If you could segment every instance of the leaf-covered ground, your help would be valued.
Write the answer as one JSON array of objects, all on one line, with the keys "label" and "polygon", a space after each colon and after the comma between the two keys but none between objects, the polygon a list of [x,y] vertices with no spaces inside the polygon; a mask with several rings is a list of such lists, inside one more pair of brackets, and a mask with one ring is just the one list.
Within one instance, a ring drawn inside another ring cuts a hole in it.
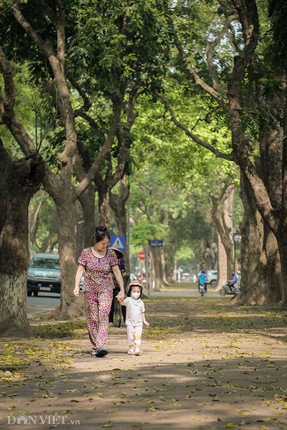
[{"label": "leaf-covered ground", "polygon": [[287,313],[275,307],[240,307],[232,304],[229,298],[213,297],[165,297],[163,292],[161,297],[148,297],[145,301],[147,318],[151,325],[143,334],[143,355],[139,357],[127,355],[125,328],[111,327],[108,345],[109,355],[101,359],[92,357],[84,320],[69,322],[45,322],[40,319],[31,321],[34,337],[27,339],[2,339],[0,350],[0,375],[1,379],[0,428],[21,430],[30,428],[45,429],[96,429],[108,428],[121,430],[152,429],[200,429],[287,430]]}]

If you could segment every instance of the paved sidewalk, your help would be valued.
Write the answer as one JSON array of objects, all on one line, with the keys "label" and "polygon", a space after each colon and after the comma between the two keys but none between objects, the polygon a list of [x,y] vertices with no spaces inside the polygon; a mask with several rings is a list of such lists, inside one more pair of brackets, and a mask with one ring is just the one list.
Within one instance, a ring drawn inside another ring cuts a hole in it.
[{"label": "paved sidewalk", "polygon": [[[145,329],[143,337],[143,355],[138,357],[127,355],[125,328],[111,328],[108,345],[109,354],[104,358],[96,358],[89,355],[90,347],[86,334],[80,339],[56,339],[57,346],[70,361],[68,367],[60,368],[55,357],[50,361],[40,355],[42,347],[53,348],[53,341],[40,339],[38,345],[39,353],[24,377],[6,382],[1,389],[0,428],[18,430],[41,429],[46,430],[56,428],[63,430],[71,429],[96,430],[107,428],[118,430],[162,429],[217,430],[231,428],[239,430],[287,430],[287,380],[286,345],[287,333],[286,322],[275,314],[272,320],[267,320],[270,316],[254,311],[229,309],[225,300],[193,298],[189,300],[168,298],[165,302],[159,299],[147,300],[148,319],[151,323],[151,329]],[[182,323],[177,332],[168,328],[173,328]],[[5,340],[16,345],[18,340]]]}]

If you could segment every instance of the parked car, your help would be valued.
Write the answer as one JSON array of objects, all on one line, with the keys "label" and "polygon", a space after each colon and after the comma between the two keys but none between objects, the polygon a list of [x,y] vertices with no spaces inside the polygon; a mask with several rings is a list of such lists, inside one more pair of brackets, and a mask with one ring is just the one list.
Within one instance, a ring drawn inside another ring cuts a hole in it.
[{"label": "parked car", "polygon": [[181,274],[181,278],[182,282],[191,282],[193,279],[190,273],[188,272],[184,272]]},{"label": "parked car", "polygon": [[207,272],[208,284],[209,284],[213,287],[215,287],[217,283],[217,270],[208,270]]},{"label": "parked car", "polygon": [[60,293],[61,285],[61,279],[59,259],[59,254],[36,253],[31,260],[29,264],[27,275],[27,295],[30,296],[32,295],[37,296],[40,290],[42,292]]},{"label": "parked car", "polygon": [[[37,296],[39,291],[46,292],[56,293],[60,294],[61,286],[61,277],[60,270],[59,255],[57,254],[37,253],[31,260],[28,267],[27,280],[27,295],[30,296],[32,295]],[[80,292],[84,292],[84,274],[83,274],[80,281]]]}]

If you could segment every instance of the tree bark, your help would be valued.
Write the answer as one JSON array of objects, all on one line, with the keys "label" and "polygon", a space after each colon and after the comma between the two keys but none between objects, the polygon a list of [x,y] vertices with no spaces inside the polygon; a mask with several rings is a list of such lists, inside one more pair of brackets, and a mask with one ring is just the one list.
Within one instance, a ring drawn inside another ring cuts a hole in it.
[{"label": "tree bark", "polygon": [[109,183],[105,180],[101,180],[98,178],[97,182],[96,180],[97,185],[98,195],[98,205],[99,221],[99,225],[108,226],[109,226],[110,222],[110,208],[109,197],[110,187]]},{"label": "tree bark", "polygon": [[211,197],[212,203],[212,218],[214,222],[219,236],[225,252],[227,265],[225,268],[218,264],[218,284],[219,286],[223,283],[228,279],[231,279],[231,275],[233,270],[234,255],[233,238],[233,212],[234,192],[235,188],[233,183],[231,184],[223,184],[220,195],[216,198],[217,197]]},{"label": "tree bark", "polygon": [[225,249],[222,243],[222,241],[220,236],[218,233],[218,265],[219,269],[218,274],[217,285],[216,290],[219,291],[219,290],[226,282],[228,278],[227,261],[227,257]]},{"label": "tree bark", "polygon": [[165,255],[163,251],[163,248],[160,248],[159,255],[160,253],[160,274],[162,281],[163,286],[169,286],[170,284],[167,279],[166,274],[166,268]]},{"label": "tree bark", "polygon": [[64,181],[60,176],[49,173],[43,181],[45,187],[54,200],[56,205],[58,216],[58,248],[61,272],[61,302],[59,307],[54,314],[63,319],[69,319],[82,314],[82,305],[73,294],[76,270],[77,269],[76,254],[75,216],[74,191],[70,184],[69,180]]},{"label": "tree bark", "polygon": [[281,258],[282,280],[282,305],[287,308],[287,134],[286,136],[287,130],[287,74],[286,69],[284,75],[284,80],[282,86],[284,97],[283,119],[282,124],[283,124],[282,143],[282,176],[282,205],[283,205],[280,222],[279,223],[277,239]]},{"label": "tree bark", "polygon": [[8,154],[5,150],[0,139],[0,168],[1,172],[0,181],[0,281],[0,334],[22,336],[30,334],[30,330],[26,312],[27,280],[27,271],[29,259],[28,238],[28,208],[30,200],[39,188],[41,180],[45,173],[44,163],[40,156],[35,154],[27,159],[12,162]]},{"label": "tree bark", "polygon": [[241,253],[241,264],[242,268],[241,283],[241,293],[237,300],[240,304],[259,304],[259,305],[279,302],[281,297],[280,260],[276,238],[270,230],[268,224],[264,223],[260,214],[256,206],[256,202],[252,196],[252,191],[247,181],[243,176],[241,180],[242,198],[244,209],[244,217],[241,228],[242,238],[242,244],[241,249],[245,251]]},{"label": "tree bark", "polygon": [[127,222],[127,218],[129,215],[127,212],[126,203],[129,197],[129,186],[127,183],[127,178],[125,175],[120,182],[120,187],[119,192],[117,195],[110,190],[109,199],[111,208],[114,214],[117,228],[117,234],[126,237],[126,247],[124,253],[125,265],[126,273],[130,274],[129,249],[129,242]]},{"label": "tree bark", "polygon": [[152,273],[152,281],[153,279],[152,286],[151,286],[154,291],[159,291],[162,286],[162,273],[161,264],[160,249],[162,248],[156,247],[149,247],[150,257],[151,255]]},{"label": "tree bark", "polygon": [[83,228],[81,237],[77,236],[78,237],[77,244],[77,257],[81,250],[86,247],[92,246],[94,243],[95,218],[95,191],[93,186],[91,185],[79,198],[82,210],[83,216],[82,224]]}]

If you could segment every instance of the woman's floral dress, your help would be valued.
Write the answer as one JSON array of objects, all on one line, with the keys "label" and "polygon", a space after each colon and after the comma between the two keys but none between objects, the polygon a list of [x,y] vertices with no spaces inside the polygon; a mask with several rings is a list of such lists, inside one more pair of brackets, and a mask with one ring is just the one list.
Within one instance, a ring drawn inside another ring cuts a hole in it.
[{"label": "woman's floral dress", "polygon": [[100,258],[96,257],[93,253],[92,246],[83,250],[78,260],[78,263],[85,268],[84,282],[85,288],[84,296],[85,302],[85,307],[87,318],[89,337],[93,347],[93,349],[98,350],[104,346],[108,335],[109,321],[109,315],[113,297],[113,292],[114,286],[112,274],[112,266],[118,265],[118,260],[115,252],[108,248],[105,256]]}]

